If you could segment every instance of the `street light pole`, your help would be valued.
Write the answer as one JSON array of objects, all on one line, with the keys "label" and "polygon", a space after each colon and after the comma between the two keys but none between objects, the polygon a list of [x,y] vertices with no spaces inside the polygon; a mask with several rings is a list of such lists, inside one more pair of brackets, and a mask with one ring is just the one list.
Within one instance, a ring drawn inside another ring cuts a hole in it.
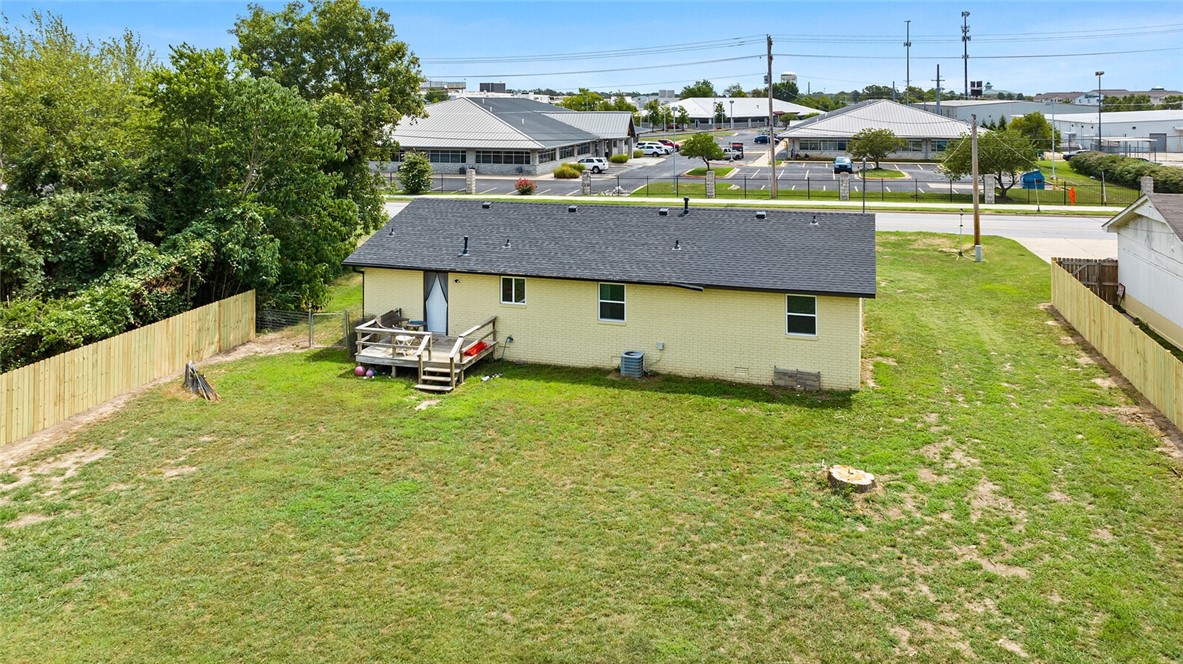
[{"label": "street light pole", "polygon": [[1097,116],[1097,149],[1099,152],[1103,152],[1101,114],[1103,98],[1101,90],[1101,77],[1106,72],[1099,70],[1095,72],[1098,81],[1097,96],[1098,107]]},{"label": "street light pole", "polygon": [[730,128],[733,132],[734,128],[734,99],[729,100],[730,108]]}]

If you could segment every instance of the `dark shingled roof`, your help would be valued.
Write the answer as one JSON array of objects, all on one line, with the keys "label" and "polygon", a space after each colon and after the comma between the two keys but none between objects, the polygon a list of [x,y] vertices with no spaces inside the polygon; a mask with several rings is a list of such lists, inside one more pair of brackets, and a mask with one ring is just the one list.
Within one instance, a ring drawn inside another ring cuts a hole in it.
[{"label": "dark shingled roof", "polygon": [[[495,202],[485,210],[480,200],[443,200],[417,199],[389,221],[344,262],[350,266],[507,275],[867,297],[875,296],[875,217],[870,214],[767,210],[767,219],[758,219],[752,209],[711,209],[692,203],[689,216],[681,216],[682,206],[671,203],[669,216],[659,216],[658,206],[610,206],[579,203],[577,212],[569,212],[566,204]],[[469,237],[469,256],[460,256],[465,235]]]},{"label": "dark shingled roof", "polygon": [[1163,217],[1168,225],[1181,240],[1183,240],[1183,194],[1173,194],[1151,193],[1147,196],[1155,208]]}]

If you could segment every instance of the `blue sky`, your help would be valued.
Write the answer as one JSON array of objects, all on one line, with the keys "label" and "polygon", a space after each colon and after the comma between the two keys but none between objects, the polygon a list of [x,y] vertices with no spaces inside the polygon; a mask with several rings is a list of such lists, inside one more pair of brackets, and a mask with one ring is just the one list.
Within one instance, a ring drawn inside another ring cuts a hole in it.
[{"label": "blue sky", "polygon": [[[911,73],[913,84],[932,88],[938,62],[947,87],[963,89],[961,10],[970,11],[969,78],[990,81],[996,88],[1029,93],[1095,88],[1095,70],[1104,70],[1103,86],[1141,90],[1156,85],[1183,90],[1183,2],[1025,1],[961,2],[825,1],[793,2],[597,0],[562,0],[457,2],[420,0],[365,3],[388,10],[399,35],[421,59],[423,73],[432,79],[465,80],[472,89],[481,81],[505,81],[509,87],[650,91],[683,86],[701,78],[711,79],[719,89],[737,81],[748,89],[762,84],[765,33],[774,36],[774,73],[797,72],[801,89],[832,91],[860,88],[870,83],[903,86],[905,20],[911,20]],[[199,47],[231,47],[234,39],[226,33],[238,16],[246,13],[247,3],[215,0],[161,1],[43,1],[0,0],[0,11],[13,24],[21,24],[30,10],[60,13],[74,32],[98,40],[132,29],[162,58],[172,46],[184,41]],[[581,53],[619,53],[614,57],[586,58]],[[261,2],[278,10],[283,3]]]}]

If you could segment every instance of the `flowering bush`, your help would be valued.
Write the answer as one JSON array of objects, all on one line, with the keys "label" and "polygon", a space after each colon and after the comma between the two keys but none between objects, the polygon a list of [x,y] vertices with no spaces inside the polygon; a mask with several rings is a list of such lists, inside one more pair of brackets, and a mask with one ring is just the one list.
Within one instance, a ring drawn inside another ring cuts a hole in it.
[{"label": "flowering bush", "polygon": [[516,191],[521,195],[530,195],[534,193],[536,189],[536,184],[532,181],[525,178],[521,178],[516,182],[515,187]]}]

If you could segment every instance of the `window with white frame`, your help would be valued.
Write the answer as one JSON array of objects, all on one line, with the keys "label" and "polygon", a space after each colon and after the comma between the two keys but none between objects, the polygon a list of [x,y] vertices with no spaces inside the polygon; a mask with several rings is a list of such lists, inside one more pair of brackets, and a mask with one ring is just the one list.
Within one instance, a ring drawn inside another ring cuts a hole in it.
[{"label": "window with white frame", "polygon": [[616,283],[599,283],[599,320],[606,321],[621,322],[625,321],[625,285]]},{"label": "window with white frame", "polygon": [[816,297],[801,295],[787,295],[787,334],[798,336],[817,336],[817,320]]},{"label": "window with white frame", "polygon": [[526,290],[525,279],[520,277],[511,277],[503,276],[501,279],[501,304],[515,304],[522,305],[526,304]]}]

